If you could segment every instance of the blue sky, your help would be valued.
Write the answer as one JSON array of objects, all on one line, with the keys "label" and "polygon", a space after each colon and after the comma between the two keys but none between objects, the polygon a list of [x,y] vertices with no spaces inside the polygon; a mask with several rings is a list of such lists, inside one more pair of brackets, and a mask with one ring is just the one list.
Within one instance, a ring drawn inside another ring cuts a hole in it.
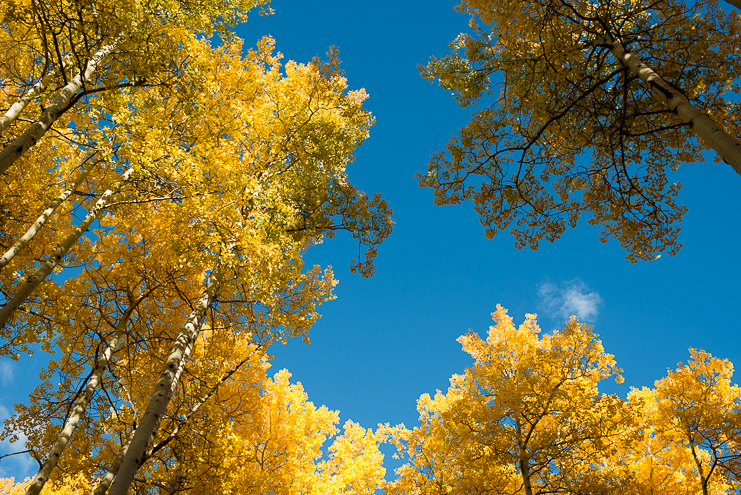
[{"label": "blue sky", "polygon": [[[366,105],[378,120],[349,170],[350,179],[368,193],[381,192],[394,210],[394,233],[379,249],[376,276],[366,280],[348,272],[349,259],[358,251],[349,236],[340,236],[308,252],[308,264],[332,265],[339,280],[336,299],[320,308],[323,317],[312,330],[308,347],[299,340],[272,348],[274,372],[286,367],[302,383],[312,401],[341,411],[342,422],[350,418],[370,428],[381,422],[416,424],[416,401],[421,394],[447,388],[449,377],[471,363],[454,339],[471,329],[484,334],[498,302],[520,323],[526,313],[537,313],[544,332],[561,327],[568,314],[575,313],[591,323],[624,372],[625,384],[604,383],[603,391],[625,395],[631,386],[651,385],[679,362],[687,360],[690,346],[741,364],[741,307],[739,303],[741,179],[727,164],[708,162],[680,167],[672,179],[685,185],[679,201],[688,206],[679,240],[685,245],[677,256],[632,265],[617,242],[599,243],[596,228],[581,224],[554,244],[543,243],[538,251],[514,249],[514,239],[505,232],[488,241],[470,204],[440,207],[432,204],[432,190],[419,188],[413,174],[426,169],[427,161],[470,118],[470,109],[461,109],[446,92],[420,78],[416,65],[448,52],[447,43],[467,27],[467,17],[454,12],[454,1],[359,2],[274,0],[275,16],[255,17],[236,31],[249,48],[263,35],[272,35],[285,60],[307,61],[337,45],[351,89],[364,88],[371,95]],[[25,400],[39,373],[32,359],[19,363],[0,362],[0,417],[7,414],[14,402]],[[27,474],[31,460],[5,458],[0,463],[0,476]],[[0,444],[0,454],[10,447]]]}]

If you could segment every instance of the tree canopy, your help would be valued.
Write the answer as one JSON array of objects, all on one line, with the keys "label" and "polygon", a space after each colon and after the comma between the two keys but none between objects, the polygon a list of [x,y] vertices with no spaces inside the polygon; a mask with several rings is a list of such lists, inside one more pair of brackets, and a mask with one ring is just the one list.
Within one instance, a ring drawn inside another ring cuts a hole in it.
[{"label": "tree canopy", "polygon": [[397,479],[386,489],[389,494],[499,494],[503,495],[560,493],[579,494],[736,493],[740,486],[739,473],[738,415],[741,411],[741,389],[731,383],[732,366],[729,361],[715,358],[703,351],[690,350],[691,360],[655,383],[655,388],[633,389],[626,399],[597,392],[599,382],[608,377],[622,380],[613,356],[606,353],[593,330],[573,317],[560,330],[541,336],[534,315],[527,315],[525,322],[517,328],[504,309],[499,306],[485,341],[473,332],[457,339],[476,362],[461,375],[452,376],[447,394],[438,391],[433,398],[426,394],[418,400],[420,425],[409,430],[403,425],[385,428],[407,463],[397,470]]},{"label": "tree canopy", "polygon": [[[269,37],[248,51],[228,30],[254,4],[241,2],[173,3],[161,6],[66,2],[41,4],[29,3],[3,5],[4,35],[9,45],[27,44],[2,66],[6,100],[18,99],[7,111],[3,132],[2,169],[3,226],[1,354],[15,358],[36,346],[58,355],[42,373],[43,382],[7,425],[6,436],[22,431],[41,467],[26,493],[39,493],[48,481],[59,484],[70,471],[99,493],[158,490],[165,486],[214,487],[219,466],[234,459],[193,467],[230,449],[222,441],[241,442],[255,417],[248,413],[265,385],[267,398],[275,394],[264,376],[243,375],[262,368],[267,346],[274,342],[307,335],[321,303],[331,298],[335,282],[330,269],[303,267],[305,250],[345,229],[359,241],[359,255],[351,265],[364,276],[372,275],[376,248],[391,231],[390,210],[379,194],[369,198],[348,180],[346,169],[356,147],[366,138],[373,118],[362,107],[364,91],[349,91],[335,52],[309,63],[281,62]],[[324,436],[305,448],[297,447],[295,464],[308,477],[326,473],[318,484],[330,485],[377,440],[353,423],[334,449],[349,455],[332,456],[316,471],[304,462],[316,459],[324,438],[335,433],[336,414],[314,419],[313,406],[306,406],[308,431]],[[267,433],[275,435],[281,421],[277,404],[269,407]],[[368,466],[366,480],[355,483],[373,491],[379,471]],[[256,442],[261,456],[281,447],[268,438]],[[284,471],[287,481],[264,481],[279,486],[294,486],[296,475]],[[223,38],[218,48],[205,36],[215,32]],[[34,117],[31,101],[43,102],[40,116]],[[280,385],[301,395],[281,374]],[[304,408],[300,396],[287,413]],[[236,433],[222,438],[229,423]],[[74,215],[85,217],[74,226]],[[262,459],[260,469],[271,471]]]},{"label": "tree canopy", "polygon": [[[448,391],[421,395],[418,426],[380,424],[373,430],[348,419],[339,429],[339,412],[315,404],[287,369],[270,373],[270,346],[300,337],[307,343],[322,304],[336,297],[332,267],[306,264],[306,253],[344,230],[358,245],[350,269],[367,278],[374,274],[377,249],[392,232],[392,210],[380,194],[368,194],[356,187],[350,166],[374,123],[363,89],[351,90],[335,48],[307,62],[285,61],[268,35],[249,47],[231,31],[250,12],[271,13],[264,0],[170,0],[154,2],[95,0],[11,0],[0,5],[0,358],[16,360],[40,350],[50,356],[31,395],[4,424],[0,441],[21,442],[39,466],[30,480],[0,479],[0,495],[85,495],[255,493],[294,495],[435,494],[727,494],[741,491],[741,389],[732,382],[733,364],[697,349],[651,387],[634,388],[624,397],[599,391],[605,379],[622,382],[621,370],[591,327],[572,315],[561,330],[543,333],[530,313],[519,328],[501,305],[485,338],[472,331],[457,340],[474,362],[451,379]],[[420,184],[434,188],[439,205],[472,200],[489,235],[510,228],[521,248],[557,238],[584,217],[626,247],[630,261],[677,253],[679,225],[686,208],[676,202],[682,186],[669,178],[681,163],[700,163],[709,148],[741,174],[738,134],[739,16],[716,3],[537,0],[463,0],[458,10],[471,16],[470,32],[452,42],[452,54],[422,67],[423,77],[438,82],[463,105],[482,104],[445,151],[435,154]],[[405,463],[387,480],[382,444],[391,442]]]},{"label": "tree canopy", "polygon": [[617,238],[631,261],[650,260],[665,252],[674,255],[680,250],[679,225],[686,208],[676,201],[682,185],[670,177],[681,164],[703,162],[702,150],[712,149],[741,175],[738,115],[737,93],[741,66],[737,42],[740,20],[736,11],[725,12],[716,0],[708,2],[661,0],[647,3],[606,0],[600,2],[465,0],[456,8],[470,16],[470,30],[451,42],[451,54],[421,68],[423,76],[449,90],[461,105],[479,104],[467,126],[430,160],[428,172],[417,175],[421,185],[434,188],[436,204],[454,204],[471,200],[489,237],[508,229],[516,238],[516,246],[536,249],[542,240],[554,241],[583,217],[587,223],[600,227],[600,239]]}]

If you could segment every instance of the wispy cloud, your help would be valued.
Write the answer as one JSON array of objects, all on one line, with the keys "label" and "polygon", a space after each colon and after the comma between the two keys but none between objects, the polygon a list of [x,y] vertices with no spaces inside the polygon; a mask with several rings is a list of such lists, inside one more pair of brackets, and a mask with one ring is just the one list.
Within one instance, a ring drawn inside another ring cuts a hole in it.
[{"label": "wispy cloud", "polygon": [[604,302],[597,292],[591,290],[581,279],[577,278],[557,285],[549,282],[545,282],[538,285],[538,294],[541,298],[546,311],[553,317],[567,318],[574,314],[582,321],[594,321],[599,313],[599,308]]},{"label": "wispy cloud", "polygon": [[7,359],[0,361],[0,384],[7,386],[12,382],[14,378],[13,363]]}]

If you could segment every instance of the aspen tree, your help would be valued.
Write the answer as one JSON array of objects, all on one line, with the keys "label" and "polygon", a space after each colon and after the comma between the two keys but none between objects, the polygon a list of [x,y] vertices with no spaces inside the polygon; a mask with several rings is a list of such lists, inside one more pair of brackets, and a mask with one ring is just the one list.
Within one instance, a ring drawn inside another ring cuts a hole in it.
[{"label": "aspen tree", "polygon": [[178,375],[182,372],[189,349],[193,346],[200,333],[207,312],[218,290],[222,277],[221,268],[217,267],[210,276],[210,281],[178,337],[172,349],[147,407],[126,450],[115,478],[108,492],[111,495],[126,494],[141,463],[146,450],[162,418],[166,412],[174,388],[177,384]]},{"label": "aspen tree", "polygon": [[572,316],[563,329],[541,337],[533,314],[517,329],[504,309],[499,306],[492,315],[496,324],[490,328],[486,340],[473,333],[458,338],[464,349],[476,362],[461,375],[453,375],[447,395],[439,391],[432,399],[427,393],[419,399],[420,426],[410,431],[402,426],[388,429],[401,455],[410,459],[398,472],[399,477],[391,486],[389,493],[526,494],[569,492],[574,485],[572,464],[583,467],[602,450],[606,441],[619,435],[621,401],[615,397],[598,395],[598,382],[609,377],[621,378],[612,356],[607,354],[592,330]]},{"label": "aspen tree", "polygon": [[712,149],[740,174],[738,146],[738,103],[727,95],[740,92],[737,82],[741,74],[741,53],[735,48],[741,20],[736,12],[725,13],[715,0],[704,2],[661,1],[648,4],[626,0],[532,2],[488,0],[463,0],[456,10],[470,14],[470,30],[451,43],[452,54],[440,59],[434,58],[421,72],[430,82],[439,82],[463,106],[480,103],[469,122],[444,150],[432,156],[427,173],[418,174],[420,185],[435,188],[435,204],[453,204],[471,200],[489,237],[508,229],[516,238],[516,247],[536,249],[542,240],[554,241],[581,219],[600,227],[600,240],[618,239],[631,261],[654,259],[662,253],[676,254],[682,245],[678,242],[679,224],[686,209],[676,201],[682,186],[669,177],[683,163],[696,167],[703,161],[702,150]]},{"label": "aspen tree", "polygon": [[93,165],[88,165],[87,168],[83,168],[79,173],[72,184],[56,198],[50,204],[41,214],[31,226],[0,258],[0,269],[8,265],[18,252],[24,248],[34,237],[39,231],[61,203],[68,199],[71,194],[78,188],[91,172]]},{"label": "aspen tree", "polygon": [[[185,85],[177,93],[162,86],[120,95],[115,125],[100,131],[114,151],[109,154],[121,164],[137,164],[138,170],[125,194],[116,195],[101,218],[96,240],[81,247],[96,263],[66,282],[57,300],[32,302],[45,305],[44,311],[23,313],[28,330],[17,338],[33,339],[33,329],[52,327],[49,341],[58,346],[63,358],[44,372],[47,379],[55,372],[64,377],[55,391],[44,381],[29,407],[21,407],[5,431],[22,430],[43,456],[58,436],[53,424],[64,423],[84,363],[92,363],[101,323],[115,320],[136,282],[133,275],[145,270],[147,279],[168,281],[137,307],[122,343],[109,361],[108,372],[101,380],[101,393],[94,396],[50,479],[59,480],[62,472],[82,473],[90,479],[104,477],[95,492],[104,492],[111,479],[133,471],[139,480],[174,462],[183,450],[180,410],[194,410],[193,401],[205,400],[196,410],[204,411],[216,393],[197,387],[203,383],[213,384],[225,371],[209,371],[221,363],[216,354],[181,359],[203,335],[202,324],[208,318],[209,343],[223,349],[231,361],[243,361],[245,345],[228,355],[229,343],[243,333],[250,345],[265,345],[308,333],[320,303],[331,298],[334,284],[330,270],[303,269],[303,251],[339,230],[348,229],[361,245],[361,256],[352,267],[370,276],[376,247],[390,232],[389,209],[379,196],[369,197],[350,184],[345,171],[356,146],[366,137],[372,118],[362,107],[364,92],[349,92],[332,53],[328,62],[281,65],[272,51],[272,41],[266,39],[243,57],[239,43],[211,51],[194,75],[202,83],[192,96]],[[169,380],[173,397],[142,420],[154,386],[149,380],[175,352],[181,378]],[[217,298],[192,313],[205,272],[215,265],[215,252],[225,267]],[[187,421],[197,423],[199,435],[208,436],[215,425],[201,412]],[[192,312],[187,343],[175,331]],[[54,326],[43,318],[45,312],[63,324]],[[190,393],[175,391],[178,382]],[[168,351],[179,338],[180,346]]]},{"label": "aspen tree", "polygon": [[128,4],[129,11],[122,15],[116,2],[106,1],[92,3],[76,0],[54,0],[42,3],[25,0],[15,0],[8,3],[0,12],[8,39],[6,43],[22,43],[25,50],[18,54],[28,61],[20,65],[42,76],[28,91],[21,90],[32,76],[21,81],[9,70],[8,81],[16,82],[22,94],[6,111],[0,122],[0,134],[4,134],[33,100],[49,95],[51,101],[23,132],[0,150],[0,174],[4,174],[13,163],[44,136],[57,119],[75,105],[99,93],[149,85],[168,84],[181,72],[183,60],[197,58],[197,54],[188,52],[187,38],[217,32],[227,39],[231,36],[228,28],[246,19],[246,12],[253,7],[265,5],[262,0],[199,0],[195,2],[171,2],[166,5]]},{"label": "aspen tree", "polygon": [[[234,420],[227,418],[224,411],[205,402],[203,407],[210,408],[211,421],[220,425],[219,430],[199,431],[197,425],[182,423],[195,429],[181,442],[179,456],[170,460],[168,467],[147,472],[147,481],[141,481],[137,488],[140,493],[185,490],[195,494],[222,493],[235,493],[246,490],[262,493],[303,493],[309,495],[370,495],[384,486],[382,465],[383,457],[378,447],[384,440],[382,436],[351,421],[346,422],[340,435],[336,426],[339,420],[338,412],[312,404],[300,384],[290,382],[291,374],[282,369],[271,378],[266,377],[267,363],[253,355],[247,367],[241,367],[239,380],[226,380],[219,388],[230,391],[223,395],[222,406],[227,408]],[[84,489],[89,481],[82,475],[65,475],[47,490],[54,494],[62,485],[68,490]],[[25,488],[23,482],[13,485],[11,480],[3,480],[1,495],[21,494]],[[212,463],[196,462],[195,456],[210,456]],[[321,449],[326,447],[329,454],[325,457]]]},{"label": "aspen tree", "polygon": [[115,39],[109,44],[104,46],[92,56],[91,60],[86,63],[84,71],[72,78],[59,92],[51,102],[42,112],[38,119],[20,136],[0,150],[0,174],[4,173],[9,167],[44,135],[59,117],[70,105],[72,99],[77,96],[86,81],[90,81],[94,73],[103,59],[115,50],[119,40]]},{"label": "aspen tree", "polygon": [[108,206],[113,195],[117,193],[128,180],[135,169],[131,168],[122,174],[121,179],[114,184],[112,188],[104,192],[82,221],[64,240],[38,270],[28,277],[25,283],[13,297],[0,308],[0,329],[6,325],[13,314],[47,277],[60,263],[65,256],[72,248],[95,220],[99,218]]},{"label": "aspen tree", "polygon": [[644,427],[655,437],[657,442],[664,442],[685,453],[688,484],[705,495],[725,491],[732,486],[735,492],[741,482],[741,452],[737,420],[741,407],[741,389],[731,382],[733,367],[730,361],[716,358],[705,351],[690,349],[691,358],[686,365],[680,362],[677,369],[669,372],[666,377],[656,381],[653,389],[633,389],[630,399],[644,407]]},{"label": "aspen tree", "polygon": [[97,360],[88,380],[83,393],[76,403],[73,411],[63,428],[61,433],[41,467],[30,483],[26,491],[26,495],[36,495],[41,492],[52,471],[56,466],[64,449],[69,442],[76,427],[86,410],[99,384],[119,341],[123,336],[129,318],[138,305],[143,301],[147,294],[143,294],[130,302],[116,326],[114,335],[101,355]]},{"label": "aspen tree", "polygon": [[600,45],[610,46],[612,54],[652,89],[656,97],[702,138],[708,147],[716,151],[723,159],[727,163],[732,166],[737,173],[741,176],[741,145],[736,138],[730,136],[709,117],[692,105],[682,92],[667,82],[641,61],[635,54],[629,53],[621,43],[612,39],[598,38],[594,41]]}]

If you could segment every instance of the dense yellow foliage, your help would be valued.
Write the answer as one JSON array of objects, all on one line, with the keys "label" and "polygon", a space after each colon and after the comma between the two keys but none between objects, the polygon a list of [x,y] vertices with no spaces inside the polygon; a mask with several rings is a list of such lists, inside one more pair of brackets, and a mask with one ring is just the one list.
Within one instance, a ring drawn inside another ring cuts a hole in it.
[{"label": "dense yellow foliage", "polygon": [[[226,341],[214,327],[204,329],[190,359],[189,374],[181,383],[183,393],[176,396],[141,469],[136,486],[138,492],[185,490],[195,493],[250,493],[350,495],[375,493],[379,488],[390,494],[440,495],[471,494],[532,495],[549,493],[659,495],[689,494],[730,495],[741,489],[741,428],[741,388],[732,383],[732,363],[691,348],[690,360],[656,381],[653,388],[632,389],[626,398],[599,393],[598,384],[608,377],[622,382],[621,371],[591,328],[572,317],[562,329],[543,335],[532,314],[518,328],[504,309],[499,307],[485,339],[472,332],[458,339],[475,364],[451,378],[447,393],[425,394],[418,400],[419,425],[415,427],[380,425],[375,432],[348,421],[339,435],[338,412],[315,406],[285,369],[268,378],[268,365],[259,349],[245,334]],[[105,404],[82,425],[83,447],[71,445],[79,453],[64,460],[66,474],[56,474],[50,490],[76,490],[96,484],[102,472],[95,467],[127,432],[139,406],[121,403],[114,415],[104,411]],[[44,406],[21,407],[17,425],[36,448],[46,442],[38,433],[48,432]],[[120,395],[144,396],[149,391],[140,384],[146,360],[136,359],[134,375],[126,379],[119,361]],[[396,479],[386,483],[380,444],[391,441],[406,464],[396,470]],[[19,493],[23,486],[4,479],[2,495]],[[86,454],[92,450],[101,452],[95,460]]]},{"label": "dense yellow foliage", "polygon": [[[71,472],[88,491],[102,479],[102,492],[116,475],[133,433],[142,429],[155,384],[173,353],[179,353],[163,408],[137,464],[136,489],[147,491],[182,485],[209,493],[223,489],[230,476],[217,477],[208,461],[252,441],[267,456],[275,446],[275,469],[261,459],[262,484],[297,490],[296,475],[334,492],[376,489],[380,462],[375,435],[350,423],[328,459],[313,469],[324,440],[335,434],[336,414],[309,404],[299,386],[290,384],[285,373],[267,381],[263,357],[270,344],[300,335],[308,342],[308,331],[319,316],[317,306],[332,298],[335,281],[330,268],[304,267],[303,253],[343,229],[360,243],[352,269],[370,277],[377,247],[391,231],[390,210],[383,199],[360,192],[348,178],[347,167],[374,120],[362,106],[367,96],[363,90],[349,91],[335,51],[308,63],[282,62],[268,36],[249,50],[227,30],[258,2],[233,0],[150,2],[85,2],[63,0],[42,4],[20,1],[2,5],[0,44],[13,49],[0,56],[1,104],[8,116],[26,94],[34,101],[0,129],[0,205],[3,211],[0,244],[4,252],[25,235],[32,222],[85,170],[86,176],[23,248],[6,256],[0,272],[5,320],[0,321],[0,355],[15,357],[37,345],[56,355],[41,372],[42,382],[5,426],[4,438],[23,430],[45,464],[28,489],[35,494],[45,485],[68,486]],[[243,485],[255,466],[229,455],[245,472],[232,469],[233,486]],[[200,317],[192,317],[207,283],[211,296]],[[71,85],[88,64],[99,64],[78,88]],[[75,215],[87,217],[95,230],[78,227]],[[217,47],[205,36],[218,31],[223,42]],[[363,473],[364,479],[347,483],[348,472]],[[298,443],[284,467],[288,444]],[[39,267],[55,267],[49,276],[40,276]],[[48,110],[64,99],[65,103],[52,116]],[[18,296],[17,311],[7,302]]]},{"label": "dense yellow foliage", "polygon": [[476,362],[461,375],[453,375],[447,394],[423,395],[419,400],[420,425],[412,429],[400,426],[383,428],[382,433],[390,434],[402,458],[409,461],[397,470],[398,478],[386,489],[389,494],[474,494],[529,495],[551,493],[597,494],[735,494],[741,485],[739,426],[737,419],[741,413],[741,389],[730,383],[732,367],[728,361],[715,358],[704,352],[691,350],[691,360],[655,383],[655,389],[632,390],[627,399],[598,393],[597,384],[607,377],[623,380],[612,356],[606,353],[592,329],[572,317],[562,330],[541,337],[533,314],[518,328],[500,306],[485,341],[473,333],[458,339]]}]

